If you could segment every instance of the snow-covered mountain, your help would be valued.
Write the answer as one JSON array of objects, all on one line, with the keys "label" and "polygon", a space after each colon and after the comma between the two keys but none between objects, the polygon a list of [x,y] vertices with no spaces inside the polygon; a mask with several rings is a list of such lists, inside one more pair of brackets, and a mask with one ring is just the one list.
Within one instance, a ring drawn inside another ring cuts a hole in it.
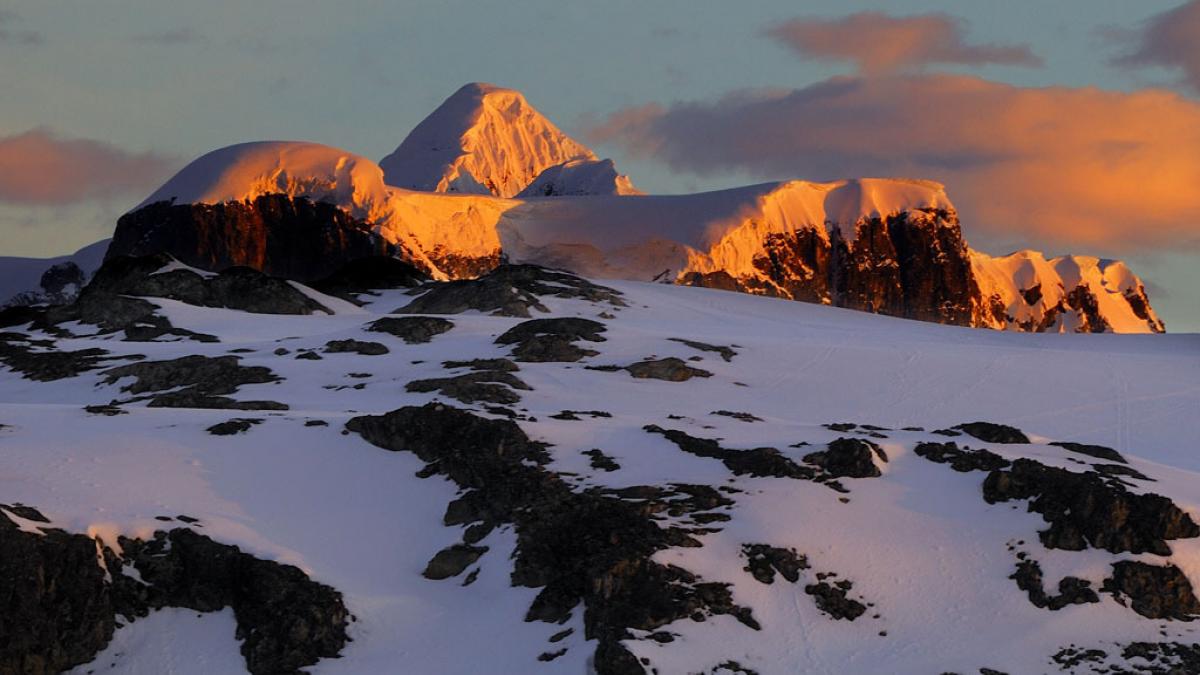
[{"label": "snow-covered mountain", "polygon": [[629,177],[618,173],[612,160],[574,160],[549,167],[516,196],[523,197],[581,196],[588,195],[639,195],[644,193],[634,187]]},{"label": "snow-covered mountain", "polygon": [[[425,285],[364,258],[339,272],[329,294],[244,269],[214,273],[158,257],[110,259],[74,303],[0,311],[0,581],[0,672],[145,673],[546,673],[651,674],[1195,672],[1200,664],[1200,479],[1200,360],[1194,335],[1031,335],[971,330],[718,290],[629,281],[596,282],[538,268],[506,265],[479,279]],[[1044,271],[1017,284],[1053,279]]]},{"label": "snow-covered mountain", "polygon": [[1025,331],[1049,332],[1163,332],[1165,327],[1150,305],[1143,283],[1123,262],[1084,256],[1063,256],[1047,260],[1040,251],[1023,250],[999,258],[972,251],[971,264],[985,302],[991,303],[998,328],[1014,325]]},{"label": "snow-covered mountain", "polygon": [[50,258],[32,258],[9,256],[0,256],[0,308],[13,304],[28,304],[69,302],[100,265],[110,242],[106,239],[87,246],[69,255]]},{"label": "snow-covered mountain", "polygon": [[[227,147],[197,159],[118,222],[110,254],[168,253],[188,264],[213,271],[240,264],[298,280],[317,281],[352,258],[387,253],[412,262],[436,278],[469,278],[491,269],[502,259],[561,267],[595,277],[666,281],[783,297],[943,323],[1016,330],[1162,332],[1139,279],[1122,264],[1074,258],[1027,268],[1018,261],[1043,259],[1035,251],[994,259],[968,248],[953,204],[938,182],[899,179],[861,179],[822,183],[787,181],[690,195],[640,196],[618,194],[515,198],[409,190],[388,185],[381,168],[362,156],[309,142],[262,142]],[[576,193],[569,185],[609,183],[626,192],[611,163],[587,160],[546,169],[529,189],[557,194]]]},{"label": "snow-covered mountain", "polygon": [[552,167],[573,163],[571,167],[563,167],[542,182],[543,188],[549,183],[566,179],[567,194],[577,194],[584,189],[596,190],[587,194],[630,194],[633,189],[627,177],[604,174],[612,165],[593,165],[598,159],[591,150],[568,136],[532,106],[520,92],[484,83],[471,83],[462,87],[412,130],[395,151],[380,161],[387,184],[412,190],[494,195],[501,197],[515,197]]}]

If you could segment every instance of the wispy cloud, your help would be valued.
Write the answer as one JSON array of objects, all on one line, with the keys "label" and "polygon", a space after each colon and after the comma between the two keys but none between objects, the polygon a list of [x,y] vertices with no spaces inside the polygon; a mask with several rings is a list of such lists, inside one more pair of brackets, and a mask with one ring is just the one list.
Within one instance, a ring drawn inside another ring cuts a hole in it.
[{"label": "wispy cloud", "polygon": [[171,46],[194,43],[205,42],[207,37],[190,27],[181,27],[172,29],[136,34],[131,37],[130,41],[136,44],[160,46]]},{"label": "wispy cloud", "polygon": [[21,17],[13,11],[0,9],[0,44],[7,43],[28,46],[42,45],[45,41],[44,35],[39,31],[17,28],[21,21]]},{"label": "wispy cloud", "polygon": [[916,69],[935,64],[977,65],[998,64],[1036,66],[1043,63],[1027,45],[971,44],[966,40],[964,22],[946,14],[938,13],[899,17],[880,12],[868,11],[837,18],[798,18],[767,28],[766,34],[803,57],[826,61],[845,61],[855,63],[862,73],[881,73],[907,69]]},{"label": "wispy cloud", "polygon": [[1111,61],[1116,65],[1126,67],[1160,66],[1177,71],[1182,75],[1183,84],[1200,93],[1200,0],[1192,0],[1184,4],[1151,17],[1137,30],[1131,31],[1113,30],[1107,31],[1108,36],[1127,43],[1129,49]]},{"label": "wispy cloud", "polygon": [[1047,244],[1096,245],[1106,249],[1149,250],[1159,247],[1200,249],[1200,139],[1200,104],[1164,89],[1122,93],[1089,88],[1023,88],[966,76],[913,75],[888,77],[836,78],[794,91],[737,91],[717,100],[648,105],[621,110],[590,129],[591,141],[617,143],[632,155],[657,159],[676,170],[702,175],[741,170],[765,178],[827,179],[858,176],[909,176],[935,179],[946,183],[971,232],[984,232],[1007,241],[1030,240]]},{"label": "wispy cloud", "polygon": [[167,178],[178,163],[176,159],[153,153],[131,153],[105,142],[80,138],[64,138],[45,129],[39,128],[8,136],[0,136],[0,201],[20,205],[64,205],[91,199],[133,194],[146,191]]}]

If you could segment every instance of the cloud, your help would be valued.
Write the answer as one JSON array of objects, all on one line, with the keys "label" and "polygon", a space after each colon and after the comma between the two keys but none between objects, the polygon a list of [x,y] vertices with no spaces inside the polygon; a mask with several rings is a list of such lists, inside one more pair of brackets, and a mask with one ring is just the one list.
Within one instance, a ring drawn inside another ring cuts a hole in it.
[{"label": "cloud", "polygon": [[946,14],[935,13],[897,18],[881,12],[866,11],[834,19],[812,18],[797,18],[766,29],[766,34],[804,57],[827,61],[853,61],[863,73],[881,73],[936,64],[975,65],[996,64],[1036,66],[1043,62],[1025,45],[967,44],[963,22]]},{"label": "cloud", "polygon": [[0,201],[21,205],[59,205],[75,203],[90,199],[136,194],[145,191],[169,176],[178,161],[153,153],[129,153],[105,142],[86,139],[60,137],[45,129],[39,128],[8,136],[0,136]]},{"label": "cloud", "polygon": [[1200,0],[1192,0],[1182,5],[1151,17],[1137,31],[1109,31],[1110,37],[1123,38],[1131,44],[1131,49],[1126,53],[1112,60],[1115,65],[1127,67],[1159,66],[1182,71],[1184,83],[1200,93]]},{"label": "cloud", "polygon": [[183,44],[202,42],[206,41],[206,37],[190,27],[186,27],[161,31],[138,34],[131,37],[130,41],[137,44],[160,46],[171,46]]},{"label": "cloud", "polygon": [[588,131],[591,141],[616,143],[632,155],[658,159],[674,170],[708,176],[739,170],[765,178],[829,179],[858,176],[909,176],[945,182],[969,234],[982,233],[994,241],[1096,246],[1100,250],[1127,251],[1169,247],[1200,248],[1200,104],[1163,89],[1124,93],[1088,88],[1022,88],[967,76],[916,75],[899,77],[835,78],[798,90],[734,92],[717,101],[642,106],[619,111]]},{"label": "cloud", "polygon": [[37,31],[12,29],[7,26],[21,20],[20,16],[10,10],[0,10],[0,43],[11,43],[20,45],[31,46],[43,44],[45,40],[43,34]]}]

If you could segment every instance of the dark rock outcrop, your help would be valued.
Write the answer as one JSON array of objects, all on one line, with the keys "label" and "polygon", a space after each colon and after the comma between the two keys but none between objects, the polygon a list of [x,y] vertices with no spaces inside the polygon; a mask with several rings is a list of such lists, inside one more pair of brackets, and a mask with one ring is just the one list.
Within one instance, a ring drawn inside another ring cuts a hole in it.
[{"label": "dark rock outcrop", "polygon": [[506,405],[519,402],[520,398],[512,389],[527,391],[533,389],[519,378],[508,371],[498,370],[482,370],[451,377],[410,381],[406,386],[406,391],[420,393],[437,391],[449,397],[468,404],[483,401]]},{"label": "dark rock outcrop", "polygon": [[389,256],[371,256],[352,260],[328,276],[312,283],[312,287],[321,292],[353,302],[358,302],[358,296],[380,290],[416,287],[429,280],[429,275],[411,263]]},{"label": "dark rock outcrop", "polygon": [[717,345],[708,344],[702,342],[679,338],[668,338],[668,340],[683,344],[693,349],[701,351],[718,353],[724,361],[730,362],[737,353],[731,346]]},{"label": "dark rock outcrop", "polygon": [[802,459],[807,463],[817,466],[831,476],[856,478],[879,477],[881,473],[874,460],[877,456],[883,463],[888,461],[886,453],[876,444],[866,440],[851,438],[840,438],[829,443],[826,450],[808,454]]},{"label": "dark rock outcrop", "polygon": [[1050,442],[1049,445],[1059,447],[1075,453],[1116,462],[1127,464],[1127,460],[1116,450],[1104,446],[1083,444],[1071,442]]},{"label": "dark rock outcrop", "polygon": [[96,273],[80,298],[92,293],[174,299],[195,306],[226,308],[262,314],[308,315],[317,312],[330,313],[328,309],[306,295],[284,279],[268,275],[256,269],[243,266],[224,267],[220,273],[207,275],[183,268],[163,270],[175,261],[165,253],[138,257],[110,256]]},{"label": "dark rock outcrop", "polygon": [[1189,580],[1179,568],[1173,565],[1158,566],[1136,561],[1125,560],[1112,564],[1112,576],[1103,582],[1102,591],[1113,594],[1121,602],[1128,598],[1130,608],[1142,616],[1152,619],[1171,619],[1189,621],[1200,616],[1200,601],[1196,598]]},{"label": "dark rock outcrop", "polygon": [[956,425],[954,428],[978,439],[988,442],[1004,444],[1025,444],[1030,443],[1030,439],[1020,430],[1010,426],[987,422],[978,421]]},{"label": "dark rock outcrop", "polygon": [[844,620],[853,621],[866,612],[866,606],[861,602],[848,596],[853,587],[853,583],[848,580],[841,580],[834,582],[822,580],[816,583],[805,585],[805,592],[813,597],[818,609],[825,613],[835,620]]},{"label": "dark rock outcrop", "polygon": [[[672,508],[660,500],[668,490],[645,486],[631,489],[630,499],[596,490],[576,492],[559,476],[544,468],[550,458],[544,445],[530,440],[514,422],[484,418],[440,404],[398,409],[384,415],[355,417],[346,426],[369,442],[387,450],[412,452],[429,464],[423,475],[444,474],[466,492],[446,508],[445,524],[512,523],[518,536],[511,578],[514,585],[541,589],[525,615],[528,621],[564,622],[582,601],[585,638],[599,641],[592,664],[599,675],[642,674],[648,669],[620,643],[633,637],[629,629],[651,631],[686,616],[698,621],[715,614],[729,614],[750,628],[759,628],[749,609],[734,604],[728,584],[705,582],[683,568],[651,560],[657,551],[680,545],[699,545],[682,527],[660,525],[651,514]],[[690,494],[685,502],[701,509],[727,503],[712,487]],[[678,500],[670,500],[676,509],[687,510]]]},{"label": "dark rock outcrop", "polygon": [[409,344],[428,343],[436,336],[453,329],[455,323],[439,317],[408,316],[404,317],[385,317],[368,324],[366,331],[387,333],[399,338]]},{"label": "dark rock outcrop", "polygon": [[686,362],[674,357],[646,360],[634,363],[624,368],[632,377],[642,379],[657,379],[672,382],[683,382],[695,377],[707,378],[712,376],[712,373],[706,370],[689,366]]},{"label": "dark rock outcrop", "polygon": [[192,355],[165,361],[145,361],[110,369],[104,372],[104,384],[111,385],[123,378],[132,377],[134,381],[121,387],[121,391],[136,395],[131,401],[149,399],[149,407],[185,407],[231,409],[254,409],[277,410],[287,409],[286,405],[270,401],[236,401],[227,397],[244,384],[272,383],[282,381],[269,368],[258,366],[241,366],[239,357],[231,355],[216,357]]},{"label": "dark rock outcrop", "polygon": [[[58,673],[91,660],[110,640],[115,627],[113,599],[102,568],[97,565],[97,544],[88,537],[48,528],[40,535],[21,531],[4,512],[0,512],[0,672],[36,675]],[[26,519],[45,524],[46,519],[30,508],[2,507]]]},{"label": "dark rock outcrop", "polygon": [[222,436],[233,435],[246,432],[253,426],[262,423],[262,419],[246,418],[235,418],[219,423],[209,427],[206,430],[209,434]]},{"label": "dark rock outcrop", "polygon": [[386,346],[380,343],[371,341],[363,341],[352,339],[344,339],[326,342],[325,353],[352,353],[360,355],[387,355],[390,351]]},{"label": "dark rock outcrop", "polygon": [[476,279],[430,284],[428,291],[397,311],[403,314],[456,314],[471,310],[506,316],[529,318],[531,309],[544,313],[551,311],[540,300],[541,296],[578,299],[620,307],[625,305],[617,291],[590,282],[572,274],[532,265],[502,265]]},{"label": "dark rock outcrop", "polygon": [[959,448],[956,442],[938,443],[923,442],[918,444],[914,450],[915,454],[935,463],[948,464],[956,471],[962,472],[979,471],[992,471],[1008,467],[1011,463],[1002,457],[990,451],[981,449]]},{"label": "dark rock outcrop", "polygon": [[[295,567],[262,560],[185,528],[158,532],[148,541],[120,538],[121,556],[105,546],[102,550],[104,568],[98,563],[98,542],[82,534],[72,534],[47,526],[39,533],[21,531],[6,513],[42,524],[48,522],[37,510],[16,505],[0,508],[0,645],[0,673],[54,674],[88,662],[110,641],[118,615],[128,622],[165,607],[180,607],[206,612],[232,607],[237,623],[237,635],[248,670],[255,675],[297,673],[321,659],[337,656],[346,643],[347,610],[338,591],[313,581]],[[137,569],[139,581],[123,573],[127,565]]]},{"label": "dark rock outcrop", "polygon": [[166,201],[150,204],[122,216],[118,221],[106,258],[166,253],[188,265],[210,271],[218,271],[237,266],[250,267],[269,275],[302,281],[317,281],[331,276],[349,262],[359,258],[394,255],[397,251],[373,232],[369,224],[354,218],[336,205],[278,194],[261,195],[251,202],[230,202],[219,204],[174,204]]},{"label": "dark rock outcrop", "polygon": [[743,544],[742,549],[742,554],[747,560],[747,564],[744,570],[750,573],[758,581],[765,584],[772,584],[776,573],[780,574],[787,581],[793,583],[797,582],[801,571],[810,568],[806,557],[798,554],[794,549],[775,547],[764,544]]},{"label": "dark rock outcrop", "polygon": [[607,330],[605,325],[594,320],[572,317],[559,318],[533,319],[521,323],[508,330],[495,339],[496,344],[513,345],[512,353],[515,360],[525,362],[574,362],[588,356],[594,356],[599,352],[574,345],[576,341],[602,342],[606,339],[600,334]]},{"label": "dark rock outcrop", "polygon": [[677,446],[683,451],[696,456],[721,460],[734,475],[745,474],[756,477],[777,477],[810,480],[817,478],[818,471],[812,467],[802,466],[793,461],[774,448],[766,447],[744,450],[722,448],[716,440],[693,437],[681,431],[664,429],[656,425],[648,425],[642,428],[648,432],[662,435]]},{"label": "dark rock outcrop", "polygon": [[1018,562],[1016,571],[1009,577],[1016,581],[1018,588],[1026,592],[1031,603],[1036,607],[1057,611],[1069,605],[1095,603],[1099,602],[1099,597],[1092,588],[1089,581],[1069,576],[1060,580],[1058,586],[1059,594],[1052,596],[1047,593],[1044,586],[1043,572],[1039,563],[1033,560],[1026,559]]},{"label": "dark rock outcrop", "polygon": [[0,363],[34,381],[45,382],[76,376],[83,372],[104,367],[110,360],[131,358],[111,356],[105,349],[89,348],[71,351],[58,350],[53,341],[33,339],[21,333],[0,332]]},{"label": "dark rock outcrop", "polygon": [[1010,468],[991,471],[983,483],[983,497],[989,504],[1016,499],[1029,500],[1029,510],[1041,514],[1051,526],[1040,533],[1041,542],[1050,549],[1083,550],[1089,546],[1114,552],[1172,554],[1166,540],[1200,537],[1200,527],[1168,498],[1155,494],[1138,494],[1130,492],[1121,485],[1094,472],[1079,473],[1043,465],[1032,460],[1022,458],[1014,461]]}]

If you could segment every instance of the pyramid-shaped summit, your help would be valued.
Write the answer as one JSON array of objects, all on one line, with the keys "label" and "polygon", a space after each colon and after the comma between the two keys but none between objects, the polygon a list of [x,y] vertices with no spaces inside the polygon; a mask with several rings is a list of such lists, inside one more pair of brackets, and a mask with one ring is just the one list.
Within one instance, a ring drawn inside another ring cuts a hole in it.
[{"label": "pyramid-shaped summit", "polygon": [[[387,184],[402,188],[425,191],[488,194],[506,198],[518,195],[546,170],[570,162],[597,163],[597,157],[589,148],[567,135],[530,104],[521,92],[485,83],[472,83],[463,86],[413,129],[396,150],[379,162]],[[606,193],[619,193],[615,186]]]}]

